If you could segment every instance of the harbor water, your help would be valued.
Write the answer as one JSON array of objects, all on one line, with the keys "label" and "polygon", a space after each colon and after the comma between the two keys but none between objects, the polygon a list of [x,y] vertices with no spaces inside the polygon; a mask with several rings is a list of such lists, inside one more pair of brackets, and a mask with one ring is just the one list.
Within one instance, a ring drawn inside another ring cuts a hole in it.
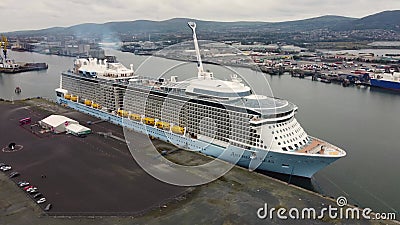
[{"label": "harbor water", "polygon": [[[365,87],[349,87],[345,88],[339,85],[314,82],[308,79],[293,78],[288,75],[276,76],[265,75],[261,73],[244,68],[232,68],[239,74],[246,74],[246,81],[260,93],[286,99],[294,103],[300,108],[296,117],[308,134],[325,140],[346,150],[347,156],[339,160],[317,173],[312,179],[292,178],[275,174],[267,174],[296,184],[332,197],[345,196],[350,203],[363,207],[368,207],[378,212],[400,212],[400,199],[398,192],[400,185],[399,173],[400,169],[400,147],[399,143],[400,125],[400,93],[391,92]],[[54,89],[59,86],[61,72],[72,68],[74,58],[11,51],[9,55],[17,61],[36,62],[46,62],[49,66],[48,71],[36,71],[17,74],[0,74],[0,98],[13,100],[39,96],[51,99],[55,99]],[[147,58],[113,50],[107,50],[109,54],[116,55],[118,60],[127,66],[132,63],[140,75],[153,76],[158,76],[181,62],[165,59],[152,57],[142,66],[138,68]],[[174,74],[180,76],[184,74],[192,76],[196,76],[195,64],[187,64],[176,68]],[[205,65],[206,69],[211,69],[216,75],[222,69],[214,65]],[[264,82],[257,82],[261,76],[265,77],[271,89]],[[20,87],[22,91],[19,95],[14,91],[16,87]]]}]

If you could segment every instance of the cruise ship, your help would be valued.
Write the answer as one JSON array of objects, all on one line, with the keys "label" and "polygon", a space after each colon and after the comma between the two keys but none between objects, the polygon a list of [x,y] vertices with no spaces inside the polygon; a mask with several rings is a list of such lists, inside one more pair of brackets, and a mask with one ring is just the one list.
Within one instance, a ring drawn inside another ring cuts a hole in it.
[{"label": "cruise ship", "polygon": [[307,134],[295,118],[298,107],[288,101],[276,98],[258,95],[237,76],[232,74],[231,80],[220,80],[214,77],[214,73],[204,70],[196,35],[196,24],[190,21],[188,25],[192,29],[194,46],[197,58],[197,75],[188,80],[180,81],[175,75],[168,78],[149,78],[136,75],[131,64],[129,69],[111,57],[104,60],[92,59],[76,59],[73,69],[62,73],[60,81],[60,87],[56,89],[58,103],[93,116],[170,143],[187,150],[198,152],[253,170],[260,170],[310,178],[317,172],[338,159],[347,155],[345,151],[329,143]]}]

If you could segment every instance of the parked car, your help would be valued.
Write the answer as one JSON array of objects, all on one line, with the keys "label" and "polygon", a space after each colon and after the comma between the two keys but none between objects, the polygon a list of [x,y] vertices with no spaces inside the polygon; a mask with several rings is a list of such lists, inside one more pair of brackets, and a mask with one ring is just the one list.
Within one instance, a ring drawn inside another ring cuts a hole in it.
[{"label": "parked car", "polygon": [[31,186],[27,186],[23,188],[25,191],[29,189],[29,188],[33,188],[33,186],[29,185]]},{"label": "parked car", "polygon": [[12,169],[12,167],[7,165],[4,165],[0,167],[0,170],[4,172],[8,171]]},{"label": "parked car", "polygon": [[33,198],[37,199],[36,198],[44,197],[43,196],[43,194],[39,192],[35,194],[34,193]]},{"label": "parked car", "polygon": [[14,178],[20,175],[20,173],[18,172],[14,172],[10,173],[9,177],[12,178]]},{"label": "parked car", "polygon": [[46,202],[46,198],[41,198],[36,202],[39,204]]},{"label": "parked car", "polygon": [[18,181],[18,186],[21,187],[25,187],[29,185],[30,183],[26,181],[20,181],[19,183]]},{"label": "parked car", "polygon": [[33,194],[38,193],[38,189],[30,189],[28,192],[28,193]]},{"label": "parked car", "polygon": [[35,187],[31,188],[30,188],[26,190],[27,192],[33,194],[31,193],[36,193],[38,189]]}]

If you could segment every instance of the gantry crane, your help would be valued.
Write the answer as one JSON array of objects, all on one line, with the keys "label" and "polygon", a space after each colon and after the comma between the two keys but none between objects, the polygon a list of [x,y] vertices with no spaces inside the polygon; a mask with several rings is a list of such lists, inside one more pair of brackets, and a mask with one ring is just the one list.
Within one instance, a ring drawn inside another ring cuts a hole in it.
[{"label": "gantry crane", "polygon": [[1,40],[3,41],[1,42],[2,46],[1,47],[3,48],[4,60],[8,59],[7,58],[7,53],[8,41],[7,39],[3,34]]}]

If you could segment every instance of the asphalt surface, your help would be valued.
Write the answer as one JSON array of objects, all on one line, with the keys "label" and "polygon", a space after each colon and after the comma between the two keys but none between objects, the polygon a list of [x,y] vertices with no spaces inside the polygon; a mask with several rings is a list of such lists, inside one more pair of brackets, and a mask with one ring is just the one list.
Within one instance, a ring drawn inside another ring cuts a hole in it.
[{"label": "asphalt surface", "polygon": [[[108,123],[99,123],[89,126],[94,133],[84,138],[63,134],[39,133],[39,127],[33,127],[29,125],[19,126],[19,119],[31,116],[33,124],[51,114],[41,109],[20,103],[12,104],[0,103],[0,128],[1,132],[0,141],[1,148],[7,147],[9,143],[13,142],[24,147],[20,151],[12,152],[0,152],[0,162],[12,165],[14,171],[18,171],[21,175],[13,181],[25,180],[36,186],[39,190],[53,206],[51,213],[67,215],[116,215],[125,214],[134,215],[143,213],[149,209],[156,208],[186,191],[186,188],[171,185],[158,181],[146,173],[136,164],[125,143],[111,138],[105,138],[95,134],[97,132],[111,132],[117,135],[123,133],[121,128]],[[85,126],[87,121],[97,120],[81,113],[66,110],[59,113],[76,120]],[[137,138],[147,138],[138,134]],[[46,203],[40,206],[46,207]]]}]

